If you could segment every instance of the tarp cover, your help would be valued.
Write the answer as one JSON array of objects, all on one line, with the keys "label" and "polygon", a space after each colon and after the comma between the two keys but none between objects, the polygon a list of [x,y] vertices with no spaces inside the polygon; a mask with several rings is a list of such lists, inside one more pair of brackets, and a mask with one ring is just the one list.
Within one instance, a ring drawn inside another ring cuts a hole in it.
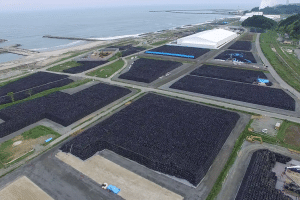
[{"label": "tarp cover", "polygon": [[269,80],[265,79],[258,79],[258,82],[265,83],[269,83]]},{"label": "tarp cover", "polygon": [[120,191],[120,189],[115,186],[111,185],[110,185],[106,188],[116,194],[118,194]]},{"label": "tarp cover", "polygon": [[53,138],[52,137],[50,138],[44,141],[47,142],[48,142],[52,140]]}]

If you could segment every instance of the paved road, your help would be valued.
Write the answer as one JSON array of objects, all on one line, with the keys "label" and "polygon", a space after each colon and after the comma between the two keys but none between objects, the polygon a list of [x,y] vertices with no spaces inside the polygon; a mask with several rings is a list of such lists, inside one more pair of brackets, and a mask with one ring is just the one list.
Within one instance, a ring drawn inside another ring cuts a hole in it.
[{"label": "paved road", "polygon": [[[95,77],[93,77],[93,79],[98,80],[102,82],[123,87],[129,87],[139,89],[143,92],[152,92],[170,96],[177,97],[185,99],[202,103],[210,104],[219,106],[231,109],[234,109],[252,113],[256,113],[261,115],[265,115],[281,119],[285,119],[293,122],[300,123],[300,118],[290,116],[276,113],[268,111],[261,110],[254,108],[247,107],[228,103],[205,98],[178,93],[155,88],[151,88],[142,86],[133,85],[128,83],[112,81],[111,79],[106,79]],[[72,75],[84,78],[91,78],[90,76],[82,75]],[[59,74],[63,74],[65,73],[55,72],[51,72],[54,73]]]},{"label": "paved road", "polygon": [[121,200],[122,198],[116,195],[114,195],[106,190],[101,189],[98,183],[78,172],[78,171],[67,165],[55,157],[56,154],[61,145],[59,145],[51,150],[45,153],[30,161],[26,164],[17,169],[11,173],[1,178],[0,185],[0,189],[22,176],[26,176],[32,181],[39,187],[49,195],[56,200]]},{"label": "paved road", "polygon": [[276,81],[279,83],[282,88],[286,89],[296,96],[299,100],[300,98],[300,93],[293,88],[289,85],[280,77],[264,55],[261,49],[260,44],[259,37],[260,39],[260,33],[259,33],[256,38],[256,46],[258,54],[260,57],[263,63],[267,66],[269,71]]}]

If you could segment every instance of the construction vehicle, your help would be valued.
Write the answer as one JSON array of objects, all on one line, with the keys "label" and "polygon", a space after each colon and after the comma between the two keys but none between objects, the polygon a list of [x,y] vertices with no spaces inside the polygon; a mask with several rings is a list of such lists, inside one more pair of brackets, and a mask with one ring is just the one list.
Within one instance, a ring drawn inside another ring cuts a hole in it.
[{"label": "construction vehicle", "polygon": [[[258,136],[256,136],[250,135],[252,136],[248,136],[247,135],[246,140],[252,143],[254,143],[254,142],[259,140],[262,145],[263,143],[262,138]],[[255,140],[256,139],[258,140]]]},{"label": "construction vehicle", "polygon": [[285,171],[287,170],[290,170],[294,172],[300,173],[300,166],[292,166],[291,167],[287,167],[286,166]]},{"label": "construction vehicle", "polygon": [[253,132],[254,132],[254,129],[252,128],[248,128],[248,131]]}]

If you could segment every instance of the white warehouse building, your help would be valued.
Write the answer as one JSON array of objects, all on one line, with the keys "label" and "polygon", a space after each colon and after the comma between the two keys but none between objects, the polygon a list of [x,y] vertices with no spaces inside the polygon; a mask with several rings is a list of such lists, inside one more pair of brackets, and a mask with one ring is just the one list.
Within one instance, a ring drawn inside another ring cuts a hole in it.
[{"label": "white warehouse building", "polygon": [[223,29],[212,29],[214,30],[210,30],[197,33],[177,40],[177,45],[184,46],[193,47],[204,48],[213,49],[217,49],[221,47],[225,44],[231,41],[238,36],[235,32],[230,31]]},{"label": "white warehouse building", "polygon": [[263,16],[276,21],[276,20],[280,20],[281,16],[279,15],[264,15],[263,12],[250,12],[252,13],[247,13],[243,16],[240,18],[240,20],[241,22],[246,20],[246,19],[254,16],[257,15]]}]

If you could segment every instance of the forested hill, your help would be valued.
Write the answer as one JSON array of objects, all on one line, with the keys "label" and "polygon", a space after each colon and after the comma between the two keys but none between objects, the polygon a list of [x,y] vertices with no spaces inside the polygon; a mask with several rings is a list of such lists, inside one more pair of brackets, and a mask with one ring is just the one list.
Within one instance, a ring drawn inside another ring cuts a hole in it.
[{"label": "forested hill", "polygon": [[271,19],[267,18],[263,16],[261,16],[255,15],[255,16],[247,18],[246,20],[242,22],[242,26],[249,27],[253,27],[265,29],[270,29],[274,28],[277,24],[277,22]]},{"label": "forested hill", "polygon": [[282,33],[288,33],[292,38],[299,39],[300,37],[300,14],[295,15],[291,16],[286,19],[281,21],[278,26],[278,31]]}]

